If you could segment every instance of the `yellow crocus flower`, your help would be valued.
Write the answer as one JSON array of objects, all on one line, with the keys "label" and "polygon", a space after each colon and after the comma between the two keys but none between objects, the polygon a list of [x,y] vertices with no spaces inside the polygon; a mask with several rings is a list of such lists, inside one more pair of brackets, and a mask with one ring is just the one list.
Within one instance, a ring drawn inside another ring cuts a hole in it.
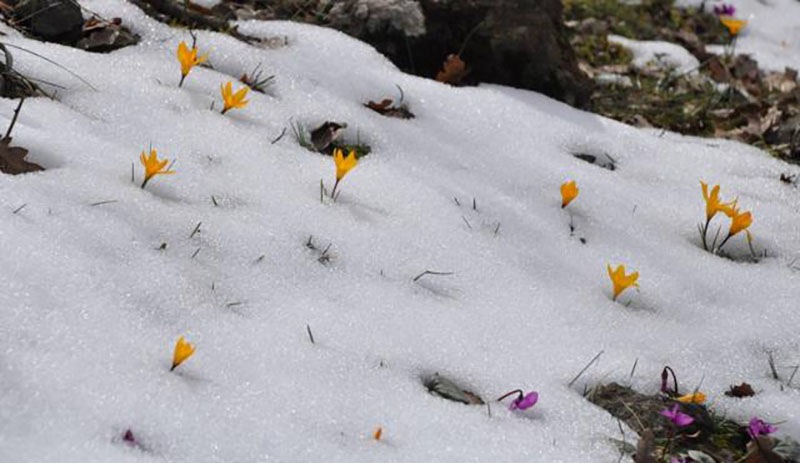
[{"label": "yellow crocus flower", "polygon": [[625,265],[619,265],[616,270],[612,270],[611,266],[607,264],[607,270],[610,278],[613,284],[613,300],[616,300],[617,298],[623,291],[632,286],[638,287],[637,279],[639,275],[638,271],[634,272],[629,275],[625,275]]},{"label": "yellow crocus flower", "polygon": [[173,360],[171,371],[177,367],[187,359],[192,356],[195,351],[195,346],[185,340],[183,336],[180,336],[176,343],[174,351]]},{"label": "yellow crocus flower", "polygon": [[159,160],[157,156],[157,151],[152,148],[148,157],[144,150],[140,156],[140,163],[143,165],[145,170],[144,179],[141,185],[143,189],[150,179],[156,175],[163,174],[173,174],[176,172],[168,169],[167,165],[169,161],[168,159]]},{"label": "yellow crocus flower", "polygon": [[179,45],[177,51],[177,58],[181,66],[182,77],[178,87],[181,87],[186,77],[194,66],[201,64],[207,60],[208,54],[198,56],[198,49],[194,45],[191,51],[183,40]]},{"label": "yellow crocus flower", "polygon": [[358,161],[355,150],[350,150],[349,154],[345,158],[343,151],[337,147],[334,151],[333,156],[336,168],[336,180],[331,195],[331,196],[335,201],[335,193],[339,183],[347,174],[351,170],[357,165]]},{"label": "yellow crocus flower", "polygon": [[718,212],[722,212],[727,215],[731,215],[732,209],[736,205],[736,201],[725,203],[722,202],[719,196],[720,186],[718,185],[713,186],[710,193],[708,191],[708,184],[701,181],[702,192],[706,203],[706,209],[707,221],[710,221]]},{"label": "yellow crocus flower", "polygon": [[707,398],[705,394],[699,391],[693,393],[684,395],[677,398],[675,400],[682,403],[689,404],[696,404],[701,405],[705,403]]},{"label": "yellow crocus flower", "polygon": [[561,186],[562,208],[564,208],[568,205],[577,197],[579,193],[579,189],[576,184],[574,180],[563,183]]},{"label": "yellow crocus flower", "polygon": [[731,16],[720,16],[719,18],[720,22],[724,25],[731,35],[731,36],[735,37],[745,28],[747,24],[746,20],[737,19]]},{"label": "yellow crocus flower", "polygon": [[750,211],[740,213],[738,208],[734,208],[730,215],[731,219],[731,223],[729,231],[729,236],[733,236],[742,231],[747,229],[751,225],[753,220],[752,215]]},{"label": "yellow crocus flower", "polygon": [[221,85],[221,94],[223,99],[224,105],[222,112],[223,115],[229,110],[243,108],[249,103],[249,100],[244,100],[249,90],[249,87],[245,86],[239,89],[234,93],[232,87],[232,82],[228,82],[224,85]]},{"label": "yellow crocus flower", "polygon": [[357,165],[358,160],[354,150],[350,150],[349,154],[345,158],[342,150],[337,148],[335,150],[333,155],[336,167],[336,177],[337,181],[343,179],[346,174]]}]

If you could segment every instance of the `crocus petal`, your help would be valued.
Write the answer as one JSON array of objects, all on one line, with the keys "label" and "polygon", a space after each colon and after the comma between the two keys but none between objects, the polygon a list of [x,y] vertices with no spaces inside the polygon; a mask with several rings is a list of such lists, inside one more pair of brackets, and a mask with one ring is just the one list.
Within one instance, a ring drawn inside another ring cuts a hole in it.
[{"label": "crocus petal", "polygon": [[694,418],[686,414],[680,413],[680,411],[673,421],[677,426],[682,427],[687,426],[693,423],[694,422]]},{"label": "crocus petal", "polygon": [[682,403],[693,404],[701,404],[705,403],[706,399],[706,395],[703,393],[698,391],[693,393],[684,395],[675,399],[677,401]]},{"label": "crocus petal", "polygon": [[776,432],[778,428],[767,423],[757,417],[753,417],[748,424],[747,431],[751,438],[755,439],[760,436],[767,435]]},{"label": "crocus petal", "polygon": [[538,392],[532,391],[517,401],[516,405],[519,409],[524,410],[529,408],[533,406],[538,402],[539,396]]},{"label": "crocus petal", "polygon": [[684,413],[680,412],[679,406],[676,404],[670,409],[661,410],[660,414],[665,417],[674,424],[679,427],[683,427],[688,425],[694,422],[694,418]]}]

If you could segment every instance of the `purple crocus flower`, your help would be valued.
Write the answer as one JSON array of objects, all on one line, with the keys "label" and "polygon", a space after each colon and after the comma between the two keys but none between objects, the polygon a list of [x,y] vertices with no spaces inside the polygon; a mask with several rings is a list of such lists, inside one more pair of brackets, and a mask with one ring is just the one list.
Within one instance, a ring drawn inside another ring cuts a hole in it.
[{"label": "purple crocus flower", "polygon": [[713,11],[715,15],[722,16],[733,16],[736,10],[733,5],[729,4],[721,3],[723,4],[715,5],[713,7]]},{"label": "purple crocus flower", "polygon": [[776,432],[778,428],[767,423],[757,417],[753,417],[748,424],[747,431],[751,439],[755,439],[760,436],[764,436]]},{"label": "purple crocus flower", "polygon": [[666,409],[660,412],[661,415],[665,417],[676,426],[681,427],[688,426],[694,422],[694,418],[684,413],[680,412],[679,405],[675,404],[671,409]]},{"label": "purple crocus flower", "polygon": [[510,410],[525,410],[534,406],[538,401],[539,395],[537,391],[532,391],[527,394],[521,395],[512,401],[509,407]]}]

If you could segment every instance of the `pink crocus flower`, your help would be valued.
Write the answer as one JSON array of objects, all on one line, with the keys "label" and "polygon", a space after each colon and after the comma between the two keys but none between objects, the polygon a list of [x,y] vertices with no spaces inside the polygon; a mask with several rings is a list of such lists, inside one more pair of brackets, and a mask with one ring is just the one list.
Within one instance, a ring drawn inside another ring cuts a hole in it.
[{"label": "pink crocus flower", "polygon": [[751,439],[755,439],[760,436],[764,436],[776,432],[778,428],[769,424],[765,422],[759,418],[753,417],[750,421],[747,428],[747,432],[751,438]]},{"label": "pink crocus flower", "polygon": [[694,422],[694,418],[684,413],[680,412],[679,405],[675,404],[671,409],[665,409],[659,413],[666,418],[676,426],[681,427],[688,426]]},{"label": "pink crocus flower", "polygon": [[729,4],[721,3],[723,4],[715,5],[713,7],[713,11],[715,15],[722,16],[734,16],[736,10],[733,5]]},{"label": "pink crocus flower", "polygon": [[539,396],[538,392],[532,391],[527,394],[521,395],[513,400],[509,407],[510,410],[525,410],[534,406],[538,402]]}]

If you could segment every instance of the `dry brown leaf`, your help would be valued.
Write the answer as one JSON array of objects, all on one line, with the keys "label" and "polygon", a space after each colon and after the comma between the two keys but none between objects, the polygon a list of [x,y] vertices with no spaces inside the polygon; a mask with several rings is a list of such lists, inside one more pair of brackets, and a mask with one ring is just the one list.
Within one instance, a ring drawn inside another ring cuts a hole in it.
[{"label": "dry brown leaf", "polygon": [[744,382],[739,385],[735,386],[730,386],[730,390],[725,392],[726,396],[739,398],[750,397],[754,396],[755,392],[752,387],[752,386]]},{"label": "dry brown leaf", "polygon": [[411,119],[415,117],[410,111],[406,105],[402,104],[399,106],[394,106],[393,100],[387,98],[378,103],[371,100],[367,103],[364,106],[384,116],[405,119]]},{"label": "dry brown leaf", "polygon": [[27,149],[20,147],[12,147],[10,144],[12,139],[10,137],[0,140],[0,171],[13,175],[44,170],[44,168],[34,163],[29,162],[24,159],[28,153]]},{"label": "dry brown leaf", "polygon": [[382,114],[386,112],[390,108],[393,103],[393,100],[386,98],[388,99],[384,99],[379,103],[370,100],[365,106],[373,110]]},{"label": "dry brown leaf", "polygon": [[467,74],[465,62],[461,59],[459,55],[451,54],[447,58],[443,64],[443,69],[437,73],[436,80],[439,82],[446,83],[452,85],[458,85]]},{"label": "dry brown leaf", "polygon": [[760,436],[748,443],[747,448],[748,454],[745,463],[784,463],[784,459],[772,450],[775,445],[775,440],[767,436]]}]

